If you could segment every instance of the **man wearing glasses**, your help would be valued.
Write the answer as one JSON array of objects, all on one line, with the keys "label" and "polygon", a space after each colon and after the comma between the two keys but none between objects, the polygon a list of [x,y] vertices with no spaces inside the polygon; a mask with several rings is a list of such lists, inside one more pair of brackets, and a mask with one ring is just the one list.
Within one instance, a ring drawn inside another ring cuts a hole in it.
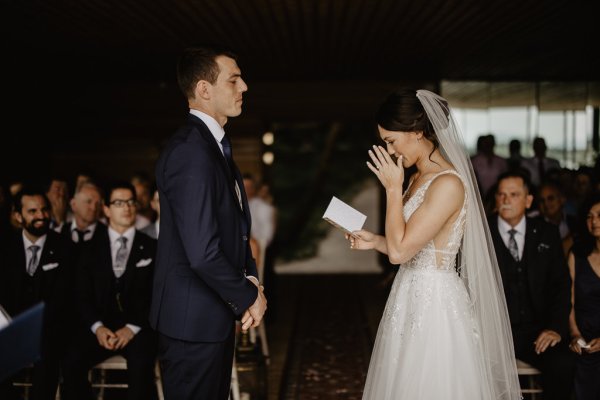
[{"label": "man wearing glasses", "polygon": [[155,399],[157,395],[154,384],[154,370],[156,342],[156,333],[149,327],[148,320],[156,241],[135,229],[137,203],[134,188],[128,183],[113,185],[107,192],[108,203],[102,208],[108,220],[108,229],[106,233],[94,237],[80,261],[77,287],[80,316],[83,324],[65,361],[64,381],[65,385],[64,398],[76,400],[92,398],[92,391],[87,378],[89,369],[96,364],[118,353],[127,358],[128,374],[128,399]]}]

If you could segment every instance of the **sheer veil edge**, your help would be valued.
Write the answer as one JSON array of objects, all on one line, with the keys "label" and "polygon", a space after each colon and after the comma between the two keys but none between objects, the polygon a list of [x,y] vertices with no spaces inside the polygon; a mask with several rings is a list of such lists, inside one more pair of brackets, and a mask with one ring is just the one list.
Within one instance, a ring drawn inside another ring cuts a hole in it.
[{"label": "sheer veil edge", "polygon": [[460,130],[446,100],[435,93],[425,90],[418,90],[416,94],[424,109],[436,133],[442,155],[452,164],[463,180],[467,196],[467,211],[464,235],[457,264],[470,296],[475,318],[480,331],[477,334],[483,357],[482,365],[478,365],[487,382],[483,382],[490,399],[505,400],[522,399],[519,383],[511,331],[502,282],[492,241],[473,169],[466,151]]}]

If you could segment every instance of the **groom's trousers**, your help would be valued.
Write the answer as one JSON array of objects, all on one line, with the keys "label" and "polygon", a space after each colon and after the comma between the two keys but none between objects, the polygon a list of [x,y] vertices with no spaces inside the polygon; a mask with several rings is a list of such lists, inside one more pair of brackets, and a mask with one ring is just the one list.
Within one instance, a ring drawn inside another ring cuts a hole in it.
[{"label": "groom's trousers", "polygon": [[159,358],[165,399],[174,400],[227,400],[229,397],[235,341],[235,326],[232,326],[230,334],[224,342],[191,342],[179,340],[160,334],[159,341]]}]

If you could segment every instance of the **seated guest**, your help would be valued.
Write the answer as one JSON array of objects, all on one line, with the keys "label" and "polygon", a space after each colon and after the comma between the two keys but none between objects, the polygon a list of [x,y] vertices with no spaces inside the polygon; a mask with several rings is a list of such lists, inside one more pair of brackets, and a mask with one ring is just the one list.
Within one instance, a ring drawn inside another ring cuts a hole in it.
[{"label": "seated guest", "polygon": [[154,219],[154,212],[151,206],[151,197],[153,194],[151,181],[145,173],[137,173],[132,177],[131,182],[135,190],[138,206],[135,226],[139,231],[151,224]]},{"label": "seated guest", "polygon": [[102,197],[100,189],[94,183],[88,182],[84,182],[79,186],[70,203],[73,214],[73,219],[66,233],[73,243],[82,244],[91,240],[97,233],[101,235],[106,233],[106,227],[101,223],[99,223],[100,214],[102,209]]},{"label": "seated guest", "polygon": [[151,238],[158,239],[160,228],[160,208],[159,193],[158,189],[155,189],[153,195],[150,205],[156,214],[156,220],[141,230],[144,233],[151,237]]},{"label": "seated guest", "polygon": [[540,211],[544,219],[548,222],[558,227],[565,255],[568,253],[573,244],[573,237],[576,230],[576,218],[566,213],[564,209],[566,198],[557,184],[550,182],[543,183],[538,191],[539,195],[538,198]]},{"label": "seated guest", "polygon": [[557,228],[541,219],[529,218],[525,216],[526,211],[531,205],[533,198],[529,191],[530,186],[525,176],[517,172],[507,172],[499,177],[496,199],[497,214],[489,218],[489,224],[503,283],[512,331],[516,357],[540,369],[542,373],[541,381],[544,392],[544,399],[568,400],[572,392],[574,362],[572,354],[568,351],[568,323],[570,308],[570,281]]},{"label": "seated guest", "polygon": [[569,256],[568,263],[572,281],[572,298],[573,306],[570,317],[571,342],[570,349],[577,354],[576,361],[575,388],[577,400],[595,400],[600,399],[600,270],[600,196],[596,195],[587,206],[587,216],[586,221],[587,233],[578,239],[573,251]]},{"label": "seated guest", "polygon": [[157,338],[149,326],[148,320],[156,246],[156,241],[135,229],[136,211],[135,189],[128,182],[112,186],[106,193],[108,202],[103,208],[108,221],[108,230],[97,234],[82,255],[78,268],[78,298],[83,330],[75,337],[65,361],[64,372],[64,399],[79,400],[93,398],[87,371],[96,364],[116,354],[120,354],[127,359],[128,381],[128,399],[151,399],[157,396],[154,383],[154,372]]},{"label": "seated guest", "polygon": [[[68,336],[68,321],[73,318],[67,289],[72,286],[71,279],[73,275],[71,257],[71,243],[50,229],[50,207],[44,191],[39,189],[24,187],[14,198],[14,214],[21,227],[17,235],[3,239],[0,263],[0,302],[9,314],[14,316],[43,301],[46,305],[42,330],[41,359],[34,364],[32,374],[33,393],[31,399],[54,399],[58,384],[60,360],[64,352]],[[15,393],[0,393],[0,399],[10,399]]]},{"label": "seated guest", "polygon": [[60,177],[56,176],[50,179],[46,193],[48,199],[51,207],[51,228],[58,233],[61,233],[66,225],[68,210],[68,203],[69,193],[67,181]]}]

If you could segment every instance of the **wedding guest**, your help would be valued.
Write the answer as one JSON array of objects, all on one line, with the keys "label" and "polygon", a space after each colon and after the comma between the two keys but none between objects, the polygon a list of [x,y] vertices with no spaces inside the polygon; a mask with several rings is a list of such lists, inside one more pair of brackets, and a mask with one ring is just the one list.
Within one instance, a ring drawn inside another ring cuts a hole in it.
[{"label": "wedding guest", "polygon": [[51,229],[60,234],[67,223],[67,217],[69,205],[69,193],[67,181],[60,177],[56,176],[51,178],[47,189],[46,194],[51,206]]},{"label": "wedding guest", "polygon": [[600,399],[600,349],[600,208],[600,196],[596,195],[586,206],[587,211],[586,222],[587,231],[577,242],[568,258],[568,265],[572,281],[571,292],[571,297],[573,305],[570,316],[571,350],[577,354],[576,361],[575,388],[577,400],[595,400]]},{"label": "wedding guest", "polygon": [[569,291],[570,280],[568,274],[558,229],[542,219],[525,217],[526,211],[532,204],[531,186],[525,175],[515,172],[507,172],[499,177],[496,195],[496,204],[497,214],[488,219],[504,289],[511,325],[516,357],[540,369],[542,373],[541,380],[546,400],[562,400],[569,399],[572,392],[574,361],[568,349],[568,323],[570,306]]},{"label": "wedding guest", "polygon": [[[14,198],[14,215],[21,227],[17,234],[4,239],[0,244],[2,248],[0,262],[0,302],[10,315],[17,315],[43,300],[46,305],[42,330],[41,357],[33,366],[32,380],[33,388],[32,399],[54,400],[57,390],[59,375],[59,364],[64,352],[70,333],[68,328],[74,317],[68,288],[72,287],[72,267],[71,244],[57,233],[50,229],[50,207],[44,190],[30,187],[24,187]],[[0,393],[1,399],[11,399],[14,393]]]},{"label": "wedding guest", "polygon": [[160,211],[159,190],[155,189],[150,205],[153,210],[156,214],[156,220],[144,228],[140,230],[149,236],[154,239],[158,239],[158,237],[160,230]]},{"label": "wedding guest", "polygon": [[514,139],[509,142],[509,152],[510,154],[507,160],[508,168],[510,170],[519,170],[524,169],[523,166],[525,159],[521,154],[521,143],[519,139]]},{"label": "wedding guest", "polygon": [[495,139],[493,135],[489,134],[489,135],[482,136],[478,142],[478,152],[471,160],[477,179],[482,197],[486,195],[495,183],[499,175],[506,171],[508,167],[506,160],[494,153]]},{"label": "wedding guest", "polygon": [[536,137],[533,142],[534,157],[525,161],[523,165],[530,172],[530,181],[534,186],[538,186],[543,183],[548,173],[553,170],[560,170],[560,164],[558,160],[546,156],[547,148],[544,138],[540,137]]},{"label": "wedding guest", "polygon": [[117,353],[127,358],[128,386],[127,398],[143,400],[157,398],[154,382],[154,371],[157,338],[148,321],[156,247],[156,241],[135,229],[136,203],[135,190],[128,182],[112,186],[106,193],[108,201],[103,210],[109,222],[108,229],[96,235],[82,255],[78,267],[78,306],[82,323],[73,338],[73,344],[69,350],[64,363],[64,398],[68,400],[92,399],[92,393],[88,378],[89,368]]},{"label": "wedding guest", "polygon": [[73,218],[68,230],[65,233],[73,243],[80,245],[91,240],[97,233],[102,234],[106,231],[106,226],[99,221],[100,213],[102,210],[102,194],[100,188],[92,182],[84,182],[78,188],[70,203],[73,214]]},{"label": "wedding guest", "polygon": [[135,189],[137,201],[138,201],[138,207],[136,219],[136,229],[141,230],[150,225],[154,219],[154,212],[150,205],[151,201],[151,197],[153,193],[152,189],[152,185],[149,178],[143,173],[137,173],[131,178],[131,183]]},{"label": "wedding guest", "polygon": [[564,254],[567,255],[573,243],[573,239],[577,226],[575,217],[566,213],[564,207],[566,202],[566,198],[558,185],[552,182],[546,182],[539,188],[538,197],[539,207],[541,214],[546,221],[558,227],[563,247]]}]

